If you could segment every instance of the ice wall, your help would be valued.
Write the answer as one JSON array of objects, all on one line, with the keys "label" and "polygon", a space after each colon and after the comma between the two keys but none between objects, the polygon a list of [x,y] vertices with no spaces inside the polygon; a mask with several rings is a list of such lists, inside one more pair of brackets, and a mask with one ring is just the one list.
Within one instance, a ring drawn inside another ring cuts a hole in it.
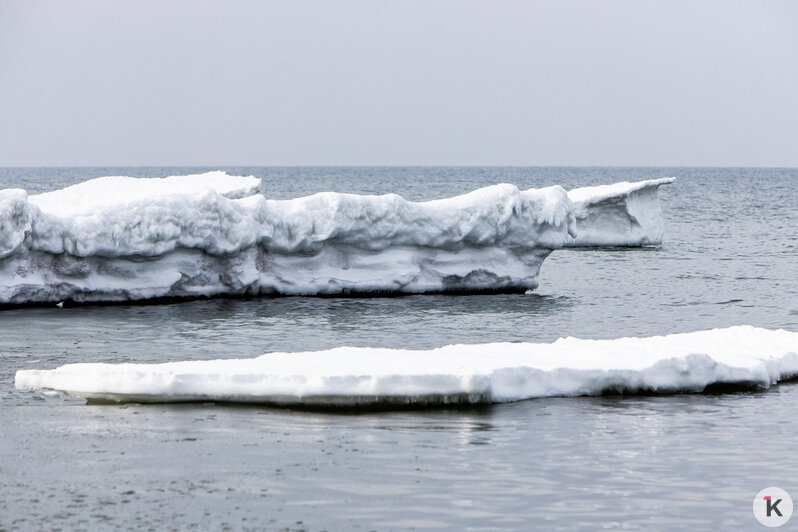
[{"label": "ice wall", "polygon": [[29,390],[52,389],[87,398],[113,401],[166,402],[206,400],[301,405],[447,404],[513,401],[538,397],[592,395],[608,392],[701,392],[711,385],[724,384],[765,387],[798,375],[798,333],[742,326],[656,337],[607,340],[561,339],[552,343],[498,343],[478,345],[451,345],[427,351],[345,347],[316,352],[274,353],[251,359],[171,362],[162,364],[68,364],[52,370],[24,370],[16,372],[16,388]]},{"label": "ice wall", "polygon": [[260,180],[217,173],[161,179],[100,178],[59,191],[28,197],[24,190],[3,190],[0,199],[0,303],[17,304],[64,301],[122,301],[154,298],[254,294],[306,295],[387,292],[522,290],[536,288],[539,265],[552,249],[561,248],[575,227],[570,200],[560,186],[522,191],[511,185],[495,185],[457,197],[420,203],[410,202],[396,195],[364,196],[328,192],[293,200],[269,200],[255,193]]},{"label": "ice wall", "polygon": [[502,291],[522,291],[537,288],[540,264],[550,252],[568,245],[646,245],[661,240],[661,213],[655,190],[668,179],[567,191],[558,186],[523,191],[510,184],[494,185],[456,197],[424,202],[410,202],[395,194],[368,196],[327,192],[291,200],[269,200],[257,193],[261,180],[212,172],[201,175],[146,179],[107,176],[56,191],[30,196],[23,189],[0,190],[0,305],[58,302],[107,302],[163,298],[270,294],[293,295]]}]

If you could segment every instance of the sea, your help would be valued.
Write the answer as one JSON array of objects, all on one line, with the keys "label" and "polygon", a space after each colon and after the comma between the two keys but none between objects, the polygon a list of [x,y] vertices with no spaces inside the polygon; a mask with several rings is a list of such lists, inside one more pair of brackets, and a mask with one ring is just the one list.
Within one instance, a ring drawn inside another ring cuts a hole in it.
[{"label": "sea", "polygon": [[[769,168],[493,167],[120,167],[116,168],[1,168],[0,187],[39,193],[105,175],[153,177],[219,170],[262,178],[262,193],[270,198],[292,198],[327,190],[365,194],[398,193],[411,200],[443,198],[505,181],[526,188],[560,184],[567,188],[674,176],[677,182],[659,189],[666,231],[661,248],[557,250],[542,264],[539,287],[534,293],[498,295],[423,295],[359,298],[273,297],[187,301],[172,304],[18,308],[0,311],[0,530],[496,530],[757,530],[751,506],[758,491],[774,485],[798,498],[798,382],[786,382],[766,390],[739,390],[726,393],[545,398],[488,406],[379,411],[304,410],[213,404],[87,405],[79,398],[15,390],[14,375],[20,369],[47,369],[74,362],[147,362],[253,357],[267,352],[318,350],[344,345],[427,349],[454,343],[549,342],[561,337],[602,338],[661,335],[746,324],[798,332],[798,169]],[[798,516],[784,528],[798,528]]]}]

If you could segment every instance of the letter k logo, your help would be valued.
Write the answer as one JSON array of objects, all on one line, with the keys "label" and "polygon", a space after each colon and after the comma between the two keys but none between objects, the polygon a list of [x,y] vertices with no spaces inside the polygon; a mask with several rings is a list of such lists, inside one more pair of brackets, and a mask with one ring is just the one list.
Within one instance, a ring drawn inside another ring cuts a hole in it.
[{"label": "letter k logo", "polygon": [[754,497],[753,504],[753,513],[755,518],[763,525],[771,528],[780,527],[789,521],[793,512],[793,501],[789,494],[783,489],[776,487],[769,487],[762,490]]},{"label": "letter k logo", "polygon": [[772,496],[765,496],[764,499],[767,504],[766,513],[767,517],[771,517],[772,513],[774,512],[780,517],[782,517],[782,513],[778,508],[779,503],[781,503],[783,499],[777,499],[775,503],[772,502]]}]

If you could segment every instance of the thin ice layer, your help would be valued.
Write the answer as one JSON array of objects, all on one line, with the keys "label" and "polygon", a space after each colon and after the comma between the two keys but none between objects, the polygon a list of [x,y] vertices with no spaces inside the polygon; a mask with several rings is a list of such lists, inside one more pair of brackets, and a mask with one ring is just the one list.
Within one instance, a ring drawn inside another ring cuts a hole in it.
[{"label": "thin ice layer", "polygon": [[741,326],[664,336],[607,340],[561,339],[551,343],[499,343],[476,345],[451,345],[426,351],[346,347],[314,352],[274,353],[251,359],[173,362],[161,364],[68,364],[53,370],[23,370],[16,373],[17,389],[52,389],[87,398],[117,401],[160,402],[204,400],[306,405],[432,404],[467,402],[506,402],[539,397],[593,395],[608,392],[699,392],[716,383],[767,387],[798,374],[798,333]]},{"label": "thin ice layer", "polygon": [[673,183],[675,178],[662,178],[630,183],[626,182],[574,189],[567,193],[572,202],[577,224],[577,236],[569,239],[566,245],[572,247],[627,246],[632,247],[661,245],[663,236],[663,220],[658,192],[660,186]]}]

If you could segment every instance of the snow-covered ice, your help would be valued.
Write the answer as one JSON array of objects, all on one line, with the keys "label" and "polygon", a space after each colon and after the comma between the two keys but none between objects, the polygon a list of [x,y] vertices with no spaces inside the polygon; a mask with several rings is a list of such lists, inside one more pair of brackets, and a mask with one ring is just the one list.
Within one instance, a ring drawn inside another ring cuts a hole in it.
[{"label": "snow-covered ice", "polygon": [[22,189],[0,190],[0,304],[23,304],[68,301],[122,301],[154,298],[257,294],[313,295],[350,293],[527,290],[537,288],[540,264],[551,251],[567,245],[653,245],[661,240],[661,216],[656,190],[669,179],[565,191],[560,185],[523,191],[510,184],[494,185],[456,197],[424,202],[410,202],[395,194],[368,196],[327,192],[291,200],[268,200],[258,193],[260,179],[213,172],[200,175],[145,179],[106,176],[49,193],[30,196]]},{"label": "snow-covered ice", "polygon": [[93,216],[99,208],[105,209],[118,207],[123,208],[131,204],[156,198],[197,193],[201,194],[211,190],[224,197],[235,199],[257,194],[261,180],[252,176],[231,176],[222,171],[213,171],[201,174],[174,176],[162,178],[136,178],[124,176],[111,176],[96,178],[58,190],[30,196],[30,202],[49,214],[62,217],[71,216]]},{"label": "snow-covered ice", "polygon": [[25,370],[16,372],[16,388],[29,390],[50,389],[91,399],[144,402],[170,402],[204,400],[303,405],[436,404],[454,403],[505,402],[539,397],[593,395],[605,392],[699,392],[716,383],[766,387],[798,375],[798,333],[741,326],[728,328],[644,338],[623,338],[611,340],[560,339],[552,343],[500,343],[469,345],[452,345],[430,350],[414,350],[344,347],[313,352],[267,354],[257,358],[142,364],[77,363],[50,370]]},{"label": "snow-covered ice", "polygon": [[580,247],[617,246],[644,246],[661,244],[663,236],[663,223],[660,203],[658,194],[660,186],[674,182],[675,178],[660,178],[632,183],[624,182],[607,185],[580,188],[569,191],[568,195],[572,202],[577,223],[577,236],[569,240],[566,245]]}]

